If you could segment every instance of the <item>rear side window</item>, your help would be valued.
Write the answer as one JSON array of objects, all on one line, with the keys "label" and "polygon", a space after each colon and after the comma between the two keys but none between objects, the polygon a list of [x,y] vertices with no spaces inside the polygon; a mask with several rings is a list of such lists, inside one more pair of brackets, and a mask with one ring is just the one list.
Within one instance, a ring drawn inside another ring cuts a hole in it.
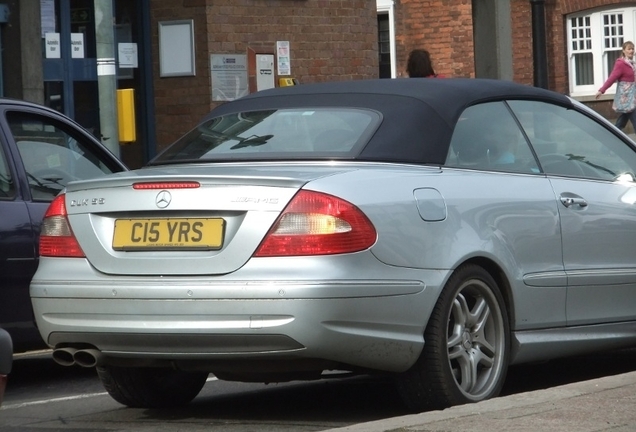
[{"label": "rear side window", "polygon": [[8,112],[7,118],[29,182],[32,198],[38,200],[50,201],[71,181],[99,177],[120,170],[107,155],[85,142],[85,138],[65,129],[63,125],[59,124],[53,119],[28,113],[14,112]]},{"label": "rear side window", "polygon": [[483,170],[528,173],[538,173],[539,169],[528,143],[519,126],[504,102],[490,102],[469,107],[462,114],[455,127],[445,165],[450,166]]},{"label": "rear side window", "polygon": [[277,159],[354,157],[366,143],[381,121],[379,114],[373,111],[353,108],[307,108],[305,109],[280,109],[233,113],[207,120],[188,133],[153,160],[151,164],[198,160],[231,160],[244,159],[273,160]]}]

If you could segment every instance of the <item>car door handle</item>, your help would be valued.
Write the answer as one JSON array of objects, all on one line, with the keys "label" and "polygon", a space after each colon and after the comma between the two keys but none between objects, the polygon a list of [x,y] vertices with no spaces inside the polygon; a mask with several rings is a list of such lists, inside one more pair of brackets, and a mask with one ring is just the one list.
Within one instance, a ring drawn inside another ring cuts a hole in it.
[{"label": "car door handle", "polygon": [[571,196],[561,195],[560,199],[563,205],[568,208],[572,206],[586,207],[588,204],[585,199],[582,198],[577,196]]}]

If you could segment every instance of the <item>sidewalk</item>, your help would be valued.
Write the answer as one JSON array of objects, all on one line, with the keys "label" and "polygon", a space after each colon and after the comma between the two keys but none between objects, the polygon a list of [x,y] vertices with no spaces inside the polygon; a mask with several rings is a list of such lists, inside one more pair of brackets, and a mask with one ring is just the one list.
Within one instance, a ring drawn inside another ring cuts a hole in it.
[{"label": "sidewalk", "polygon": [[324,432],[407,432],[413,431],[438,432],[595,432],[636,432],[636,371],[623,374],[570,384],[558,387],[497,398],[474,404],[453,407],[448,409],[398,417],[333,429]]}]

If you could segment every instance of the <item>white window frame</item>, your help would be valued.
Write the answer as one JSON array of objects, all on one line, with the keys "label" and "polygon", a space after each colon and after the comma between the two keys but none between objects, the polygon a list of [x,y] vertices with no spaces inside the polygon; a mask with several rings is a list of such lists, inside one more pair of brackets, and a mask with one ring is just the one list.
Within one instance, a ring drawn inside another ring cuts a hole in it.
[{"label": "white window frame", "polygon": [[[604,30],[603,17],[607,15],[621,14],[623,19],[622,26],[623,34],[616,37],[622,37],[623,42],[628,41],[636,41],[636,7],[632,6],[608,9],[600,9],[590,12],[570,14],[566,18],[567,51],[568,61],[570,96],[577,97],[593,96],[607,79],[611,71],[607,64],[607,53],[615,48],[605,48],[605,41],[607,37]],[[591,52],[593,56],[593,83],[588,85],[576,85],[575,53]],[[572,36],[572,18],[589,18],[590,24],[589,28],[590,32],[589,37],[592,46],[577,46],[578,50],[574,50],[574,42]],[[615,92],[615,83],[604,93],[612,96]]]},{"label": "white window frame", "polygon": [[390,47],[391,78],[396,78],[397,75],[396,70],[396,59],[395,36],[394,0],[376,0],[376,6],[377,14],[388,14]]}]

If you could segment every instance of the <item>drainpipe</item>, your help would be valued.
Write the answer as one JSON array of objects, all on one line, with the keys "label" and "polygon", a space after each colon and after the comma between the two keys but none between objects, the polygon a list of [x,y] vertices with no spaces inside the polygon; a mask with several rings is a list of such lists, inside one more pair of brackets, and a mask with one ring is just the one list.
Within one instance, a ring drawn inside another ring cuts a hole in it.
[{"label": "drainpipe", "polygon": [[547,89],[548,85],[547,51],[546,46],[545,2],[545,0],[530,0],[532,8],[532,21],[533,43],[534,78],[534,86]]},{"label": "drainpipe", "polygon": [[116,65],[114,45],[114,25],[112,0],[94,0],[97,66],[100,122],[100,140],[115,156],[120,157],[116,95],[117,86],[116,75]]}]

